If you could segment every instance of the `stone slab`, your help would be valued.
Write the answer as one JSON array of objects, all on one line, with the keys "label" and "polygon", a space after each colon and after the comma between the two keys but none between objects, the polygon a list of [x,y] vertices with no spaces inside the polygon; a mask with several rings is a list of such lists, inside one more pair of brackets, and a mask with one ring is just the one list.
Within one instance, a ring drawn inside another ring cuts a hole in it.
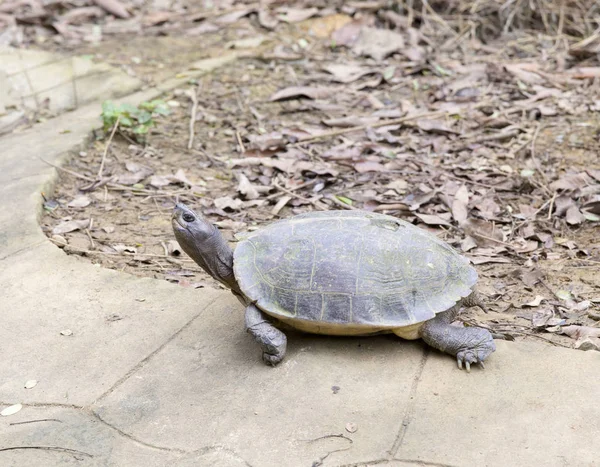
[{"label": "stone slab", "polygon": [[531,342],[509,343],[497,340],[497,350],[488,360],[485,371],[476,368],[469,374],[451,370],[444,355],[432,353],[426,364],[417,392],[416,404],[404,440],[395,457],[434,462],[456,466],[578,466],[600,466],[600,405],[597,400],[600,393],[600,353],[577,351]]},{"label": "stone slab", "polygon": [[[55,403],[81,405],[89,405],[122,378],[146,357],[159,348],[218,296],[218,291],[206,290],[201,295],[166,282],[140,278],[95,266],[74,256],[68,256],[48,241],[14,255],[1,262],[0,279],[2,286],[2,325],[0,329],[0,353],[2,357],[2,377],[0,381],[0,401],[15,403]],[[38,380],[39,384],[31,390],[24,389],[23,384],[28,379]],[[74,335],[64,336],[60,332],[69,329]]]},{"label": "stone slab", "polygon": [[[287,356],[282,364],[274,368],[263,365],[259,347],[243,329],[243,309],[233,296],[215,301],[201,317],[156,355],[142,368],[93,408],[101,418],[126,433],[151,444],[162,443],[172,447],[204,450],[220,445],[234,451],[249,463],[256,466],[307,465],[326,460],[327,465],[385,457],[396,437],[410,398],[413,381],[423,359],[423,347],[421,343],[403,341],[395,336],[381,336],[369,338],[331,338],[297,333],[289,334]],[[358,431],[351,433],[345,429],[348,423],[355,423]]]},{"label": "stone slab", "polygon": [[0,464],[4,467],[42,467],[63,466],[86,467],[161,467],[171,465],[184,455],[180,452],[147,446],[123,435],[113,428],[101,422],[91,414],[79,409],[59,407],[24,407],[20,412],[12,416],[0,418]]}]

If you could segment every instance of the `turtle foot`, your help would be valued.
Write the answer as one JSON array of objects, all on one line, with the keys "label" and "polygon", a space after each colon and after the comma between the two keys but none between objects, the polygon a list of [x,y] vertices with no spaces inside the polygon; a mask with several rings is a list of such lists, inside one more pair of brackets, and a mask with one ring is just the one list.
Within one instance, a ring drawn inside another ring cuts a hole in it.
[{"label": "turtle foot", "polygon": [[262,358],[264,363],[271,366],[275,366],[280,363],[283,359],[284,358],[284,354],[283,353],[277,354],[271,354],[267,352],[263,352]]},{"label": "turtle foot", "polygon": [[464,364],[465,369],[470,373],[471,364],[479,363],[485,369],[484,361],[496,348],[492,335],[487,330],[479,328],[470,328],[469,339],[471,345],[458,351],[456,354],[457,362],[459,369],[462,369]]}]

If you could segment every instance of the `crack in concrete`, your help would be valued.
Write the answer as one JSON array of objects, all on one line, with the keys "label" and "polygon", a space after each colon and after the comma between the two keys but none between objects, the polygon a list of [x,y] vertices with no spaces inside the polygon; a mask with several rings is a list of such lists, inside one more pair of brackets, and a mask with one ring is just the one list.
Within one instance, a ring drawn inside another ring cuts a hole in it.
[{"label": "crack in concrete", "polygon": [[427,461],[415,459],[406,459],[396,458],[398,459],[393,459],[402,462],[411,463],[414,465],[418,466],[437,467],[458,467],[451,464],[441,463],[437,462]]},{"label": "crack in concrete", "polygon": [[26,246],[8,254],[2,257],[0,257],[0,261],[3,261],[14,256],[26,251],[36,248],[41,245],[45,243],[47,240],[41,240],[43,241]]},{"label": "crack in concrete", "polygon": [[194,321],[200,317],[204,312],[208,308],[214,303],[216,302],[219,297],[217,296],[203,307],[200,311],[172,335],[161,345],[138,363],[116,382],[106,391],[90,404],[90,407],[92,407],[105,398],[113,392],[139,370],[164,348],[184,331],[192,325]]},{"label": "crack in concrete", "polygon": [[[31,402],[29,403],[21,403],[23,407],[46,408],[52,407],[73,409],[80,410],[85,410],[86,407],[72,404],[67,404],[47,402]],[[18,402],[10,402],[0,401],[0,405],[13,405]]]},{"label": "crack in concrete", "polygon": [[[218,451],[223,451],[233,456],[238,460],[244,463],[246,467],[253,467],[251,463],[246,460],[235,451],[227,446],[216,444],[215,445],[211,445],[192,451],[177,459],[177,462],[188,459],[192,458],[195,456],[202,456],[211,452]],[[169,463],[164,465],[165,467],[173,465]]]},{"label": "crack in concrete", "polygon": [[135,443],[145,447],[161,451],[172,452],[182,454],[188,454],[191,452],[177,448],[172,448],[151,444],[141,440],[128,433],[127,433],[101,418],[99,414],[95,412],[91,409],[84,411],[101,423],[117,432],[118,434]]},{"label": "crack in concrete", "polygon": [[[38,403],[34,402],[32,403],[24,403],[22,407],[47,408],[57,408],[74,409],[87,415],[92,419],[94,419],[100,422],[106,426],[116,431],[120,435],[137,444],[150,448],[162,451],[166,451],[184,454],[191,453],[188,451],[176,448],[170,448],[151,444],[138,439],[114,426],[100,417],[100,416],[90,408],[82,406],[71,404],[47,403]],[[13,405],[13,403],[9,403],[4,401],[0,401],[0,405]]]},{"label": "crack in concrete", "polygon": [[416,466],[429,467],[458,467],[451,464],[442,463],[417,459],[406,459],[400,458],[390,459],[386,458],[384,459],[379,459],[371,461],[339,465],[336,467],[369,467],[375,465],[384,465],[389,463],[392,461],[396,461],[405,463]]},{"label": "crack in concrete", "polygon": [[395,457],[401,447],[402,443],[412,419],[413,414],[416,403],[416,395],[419,383],[421,379],[429,354],[429,348],[425,347],[423,354],[412,383],[407,405],[403,419],[394,443],[389,451],[389,458],[390,460]]}]

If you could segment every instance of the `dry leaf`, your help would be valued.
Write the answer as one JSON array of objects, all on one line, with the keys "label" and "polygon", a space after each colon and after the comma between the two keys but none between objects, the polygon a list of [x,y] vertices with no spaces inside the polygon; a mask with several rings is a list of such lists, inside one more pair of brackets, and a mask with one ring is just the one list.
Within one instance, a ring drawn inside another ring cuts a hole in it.
[{"label": "dry leaf", "polygon": [[117,0],[93,0],[96,4],[111,14],[117,17],[125,19],[130,17],[130,15],[124,6]]},{"label": "dry leaf", "polygon": [[567,335],[572,338],[579,340],[591,337],[592,338],[596,338],[600,337],[600,328],[591,327],[587,326],[573,325],[565,326],[559,329],[562,333]]},{"label": "dry leaf", "polygon": [[384,172],[386,169],[380,162],[366,161],[364,162],[359,162],[354,165],[356,171],[360,173],[373,172]]},{"label": "dry leaf", "polygon": [[249,138],[251,144],[248,146],[252,149],[257,149],[263,151],[286,147],[285,146],[285,140],[282,134],[278,132],[273,132],[260,135],[251,135]]},{"label": "dry leaf", "polygon": [[460,133],[454,130],[449,127],[443,122],[436,120],[420,119],[416,121],[418,128],[424,131],[434,133],[445,135],[452,134],[456,134]]},{"label": "dry leaf", "polygon": [[244,195],[246,199],[257,199],[260,195],[258,191],[251,183],[247,177],[243,174],[239,174],[238,177],[239,182],[237,187],[237,191]]},{"label": "dry leaf", "polygon": [[173,13],[166,11],[153,11],[143,16],[142,20],[142,24],[147,27],[156,25],[167,22],[173,15]]},{"label": "dry leaf", "polygon": [[366,117],[352,116],[343,117],[324,120],[323,121],[324,124],[329,126],[336,127],[341,127],[345,128],[358,126],[371,125],[379,122],[379,118],[375,117]]},{"label": "dry leaf", "polygon": [[568,174],[561,177],[557,180],[549,184],[549,188],[554,191],[559,190],[575,190],[584,186],[590,183],[590,177],[584,172],[576,174]]},{"label": "dry leaf", "polygon": [[363,26],[362,22],[358,21],[353,21],[336,30],[332,35],[332,42],[337,46],[346,46],[350,47],[357,41],[360,34]]},{"label": "dry leaf", "polygon": [[528,307],[536,307],[540,305],[543,300],[546,300],[546,298],[540,295],[536,295],[536,297],[531,301],[522,305],[523,307],[527,306]]},{"label": "dry leaf", "polygon": [[265,28],[271,30],[275,29],[279,21],[274,15],[272,15],[270,11],[266,9],[260,9],[258,15],[258,20],[260,25]]},{"label": "dry leaf", "polygon": [[110,246],[116,251],[120,253],[126,252],[131,253],[137,253],[137,248],[131,246],[127,246],[123,244],[118,244]]},{"label": "dry leaf", "polygon": [[270,102],[301,97],[306,97],[312,99],[323,99],[332,95],[335,91],[335,89],[322,87],[296,86],[292,86],[278,91],[269,98]]},{"label": "dry leaf", "polygon": [[[461,226],[469,236],[473,237],[479,246],[497,246],[499,242],[503,242],[504,237],[501,230],[498,229],[493,223],[478,219],[468,218]],[[497,242],[493,240],[499,240]]]},{"label": "dry leaf", "polygon": [[591,350],[600,351],[600,339],[587,337],[577,340],[574,346],[574,348],[585,351]]},{"label": "dry leaf", "polygon": [[214,200],[214,204],[217,208],[225,210],[226,209],[239,210],[243,207],[244,203],[239,199],[234,199],[228,195],[223,197],[219,197]]},{"label": "dry leaf", "polygon": [[90,198],[85,195],[79,195],[81,196],[76,196],[73,200],[69,202],[67,206],[70,207],[82,208],[88,206],[91,202]]},{"label": "dry leaf", "polygon": [[353,433],[356,432],[358,428],[356,423],[348,422],[350,423],[346,423],[345,428],[349,433]]},{"label": "dry leaf", "polygon": [[335,81],[343,83],[350,83],[355,81],[366,75],[376,73],[376,70],[375,70],[358,65],[336,64],[330,64],[323,67],[324,70],[332,74]]},{"label": "dry leaf", "polygon": [[364,26],[361,30],[357,40],[353,44],[352,49],[356,54],[361,55],[369,56],[378,61],[382,60],[392,53],[399,51],[404,47],[404,40],[402,35],[387,29],[378,29]]},{"label": "dry leaf", "polygon": [[130,173],[119,174],[117,177],[118,182],[124,185],[133,185],[138,183],[149,176],[153,173],[153,169],[149,167],[138,164],[134,162],[126,162],[126,168]]},{"label": "dry leaf", "polygon": [[477,265],[481,264],[494,263],[511,263],[510,259],[505,257],[497,256],[475,255],[477,256],[469,256],[469,257],[473,264]]},{"label": "dry leaf", "polygon": [[277,15],[279,19],[285,22],[292,23],[303,21],[315,15],[319,10],[313,7],[313,8],[302,9],[298,8],[284,8],[286,9]]},{"label": "dry leaf", "polygon": [[468,190],[466,185],[462,185],[455,194],[451,209],[452,211],[452,215],[459,225],[463,224],[467,219],[468,215],[468,211],[467,206],[469,201],[469,197]]},{"label": "dry leaf", "polygon": [[36,380],[27,380],[24,385],[25,390],[26,389],[30,389],[34,387],[38,384],[38,381]]},{"label": "dry leaf", "polygon": [[585,218],[577,206],[573,205],[573,206],[569,207],[566,213],[566,220],[568,224],[572,225],[576,225],[580,224],[585,221]]},{"label": "dry leaf", "polygon": [[169,185],[171,182],[172,177],[170,176],[166,176],[154,175],[150,177],[149,184],[150,185],[156,188],[160,188]]},{"label": "dry leaf", "polygon": [[447,220],[443,218],[438,215],[434,215],[424,214],[415,213],[415,215],[425,223],[429,225],[442,225],[449,226],[451,225]]},{"label": "dry leaf", "polygon": [[52,231],[53,234],[58,235],[78,230],[87,228],[90,222],[88,218],[87,220],[73,220],[62,222],[55,227]]},{"label": "dry leaf", "polygon": [[0,413],[1,416],[9,416],[15,414],[20,411],[23,407],[22,404],[14,404],[3,409]]},{"label": "dry leaf", "polygon": [[225,24],[229,24],[237,22],[240,19],[254,12],[256,10],[253,8],[247,8],[245,9],[237,10],[214,19],[214,22],[225,25]]}]

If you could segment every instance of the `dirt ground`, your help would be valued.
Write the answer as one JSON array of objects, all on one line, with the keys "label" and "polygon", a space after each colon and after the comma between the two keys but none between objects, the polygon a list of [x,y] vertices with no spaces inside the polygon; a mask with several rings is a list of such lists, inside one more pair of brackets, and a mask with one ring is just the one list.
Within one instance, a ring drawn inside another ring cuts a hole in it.
[{"label": "dirt ground", "polygon": [[124,126],[95,136],[86,150],[72,156],[54,193],[48,194],[42,226],[50,238],[67,252],[104,267],[175,282],[186,287],[218,287],[175,243],[169,219],[174,205],[179,199],[206,214],[233,242],[234,234],[303,212],[330,209],[364,209],[403,218],[435,233],[471,258],[480,273],[480,288],[492,311],[468,310],[461,316],[466,323],[490,328],[501,339],[534,339],[569,347],[600,334],[600,237],[599,88],[594,61],[569,55],[560,42],[540,34],[516,34],[483,43],[472,35],[444,35],[444,23],[422,24],[420,29],[404,26],[398,18],[368,11],[352,16],[338,10],[266,30],[253,14],[192,38],[170,31],[165,37],[120,35],[97,44],[45,45],[72,53],[86,53],[119,66],[151,83],[185,71],[191,62],[239,50],[238,59],[162,97],[171,114],[152,116],[157,123],[141,143]]}]

